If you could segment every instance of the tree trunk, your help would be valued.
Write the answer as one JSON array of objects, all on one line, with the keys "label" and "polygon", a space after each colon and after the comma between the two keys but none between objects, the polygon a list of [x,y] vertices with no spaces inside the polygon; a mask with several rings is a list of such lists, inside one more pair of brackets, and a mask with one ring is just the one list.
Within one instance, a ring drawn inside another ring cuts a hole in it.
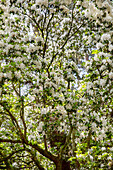
[{"label": "tree trunk", "polygon": [[62,170],[62,161],[60,159],[56,165],[56,169],[54,170]]},{"label": "tree trunk", "polygon": [[56,165],[56,169],[54,170],[71,170],[70,165],[70,163],[65,161],[66,160],[59,160],[57,164]]}]

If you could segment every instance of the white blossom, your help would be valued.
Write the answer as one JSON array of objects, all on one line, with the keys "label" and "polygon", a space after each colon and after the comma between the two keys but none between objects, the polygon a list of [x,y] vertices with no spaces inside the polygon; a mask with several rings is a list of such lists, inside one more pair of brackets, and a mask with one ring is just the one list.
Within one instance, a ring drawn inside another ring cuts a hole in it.
[{"label": "white blossom", "polygon": [[91,94],[93,97],[93,92],[94,94],[93,90],[89,90],[88,92],[90,96]]},{"label": "white blossom", "polygon": [[38,42],[42,41],[43,43],[43,38],[40,36],[36,36],[36,38],[35,38],[37,42]]},{"label": "white blossom", "polygon": [[61,0],[64,1],[66,5],[67,5],[71,4],[72,0]]},{"label": "white blossom", "polygon": [[106,64],[107,60],[105,59],[102,60],[103,64]]},{"label": "white blossom", "polygon": [[113,19],[108,13],[108,11],[106,11],[106,17],[102,20],[110,22],[111,21],[112,23]]},{"label": "white blossom", "polygon": [[25,66],[22,62],[19,67],[22,69],[26,68],[25,67]]},{"label": "white blossom", "polygon": [[81,5],[81,1],[77,1],[76,5]]},{"label": "white blossom", "polygon": [[99,60],[97,53],[94,57],[95,62],[96,61],[100,61]]},{"label": "white blossom", "polygon": [[92,82],[88,82],[87,85],[87,90],[89,90],[92,86],[93,88],[93,83]]},{"label": "white blossom", "polygon": [[39,89],[35,89],[37,88],[33,89],[33,94],[38,94],[39,93]]},{"label": "white blossom", "polygon": [[101,87],[105,86],[106,82],[106,79],[100,79],[100,86],[103,86]]},{"label": "white blossom", "polygon": [[4,41],[2,39],[0,42],[0,47],[4,47]]},{"label": "white blossom", "polygon": [[102,35],[101,38],[102,42],[108,40],[109,41],[111,37],[109,33],[106,33]]},{"label": "white blossom", "polygon": [[[82,2],[82,6],[86,8],[88,7],[89,3],[89,2],[85,0]],[[81,3],[78,3],[81,1],[77,1],[77,5]]]},{"label": "white blossom", "polygon": [[28,49],[26,50],[29,52],[33,52],[37,50],[38,48],[37,46],[37,48],[32,44],[30,44]]},{"label": "white blossom", "polygon": [[21,78],[21,72],[19,71],[15,71],[15,73],[14,73],[17,78]]},{"label": "white blossom", "polygon": [[43,5],[48,6],[48,0],[36,0],[36,5]]},{"label": "white blossom", "polygon": [[102,147],[101,150],[104,151],[107,149],[104,147]]},{"label": "white blossom", "polygon": [[93,161],[93,156],[89,155],[91,156],[89,156],[92,161]]},{"label": "white blossom", "polygon": [[92,129],[95,130],[97,126],[95,122],[93,122],[92,125]]},{"label": "white blossom", "polygon": [[81,138],[85,138],[85,133],[83,132],[81,132],[80,136]]},{"label": "white blossom", "polygon": [[60,9],[64,9],[62,10],[67,13],[69,12],[69,9],[63,5],[62,6],[61,4]]},{"label": "white blossom", "polygon": [[12,73],[10,72],[8,72],[6,76],[10,79],[12,78]]},{"label": "white blossom", "polygon": [[62,115],[66,115],[67,112],[66,111],[64,107],[64,106],[59,105],[55,108],[59,110],[58,111],[62,113]]},{"label": "white blossom", "polygon": [[113,79],[113,72],[110,72],[109,74],[109,78],[112,79]]},{"label": "white blossom", "polygon": [[99,49],[103,47],[104,45],[101,43],[97,43],[96,45],[97,49]]},{"label": "white blossom", "polygon": [[110,156],[106,158],[109,160],[112,160],[112,156]]},{"label": "white blossom", "polygon": [[67,109],[71,110],[72,108],[71,104],[68,103],[66,106],[66,110]]},{"label": "white blossom", "polygon": [[47,113],[48,111],[48,109],[46,108],[41,108],[41,113],[42,115]]},{"label": "white blossom", "polygon": [[100,68],[101,71],[105,70],[106,68],[105,64],[104,66],[103,64]]},{"label": "white blossom", "polygon": [[34,4],[31,6],[31,10],[36,10],[36,4]]},{"label": "white blossom", "polygon": [[39,122],[38,130],[40,133],[43,129],[44,123],[43,122]]},{"label": "white blossom", "polygon": [[112,51],[113,49],[113,45],[111,43],[109,46],[109,51]]},{"label": "white blossom", "polygon": [[36,63],[36,68],[41,69],[42,63],[39,61],[33,60],[35,61],[33,61],[35,65]]},{"label": "white blossom", "polygon": [[107,58],[107,62],[111,65],[113,65],[113,64],[112,60],[108,59]]},{"label": "white blossom", "polygon": [[103,6],[103,2],[99,0],[97,0],[96,3],[99,8],[102,8]]}]

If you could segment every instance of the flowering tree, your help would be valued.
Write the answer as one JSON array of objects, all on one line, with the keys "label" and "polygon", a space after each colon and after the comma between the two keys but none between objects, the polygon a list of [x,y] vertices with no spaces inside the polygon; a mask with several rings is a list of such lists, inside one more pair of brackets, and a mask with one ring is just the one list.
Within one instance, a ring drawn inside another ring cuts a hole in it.
[{"label": "flowering tree", "polygon": [[1,64],[0,71],[0,129],[1,134],[0,139],[0,168],[9,169],[54,169],[58,170],[81,169],[110,169],[112,166],[112,153],[113,149],[112,144],[113,139],[112,134],[113,100],[113,33],[112,29],[113,23],[113,3],[109,1],[86,1],[73,1],[31,0],[1,0],[0,7],[0,60]]}]

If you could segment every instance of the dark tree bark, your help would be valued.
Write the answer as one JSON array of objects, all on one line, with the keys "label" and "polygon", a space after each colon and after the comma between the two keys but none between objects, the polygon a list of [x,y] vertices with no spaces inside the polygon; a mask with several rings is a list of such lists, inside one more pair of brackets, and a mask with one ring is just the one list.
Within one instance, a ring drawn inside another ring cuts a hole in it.
[{"label": "dark tree bark", "polygon": [[59,160],[57,164],[56,165],[56,169],[54,170],[71,170],[70,163],[65,161],[66,160]]}]

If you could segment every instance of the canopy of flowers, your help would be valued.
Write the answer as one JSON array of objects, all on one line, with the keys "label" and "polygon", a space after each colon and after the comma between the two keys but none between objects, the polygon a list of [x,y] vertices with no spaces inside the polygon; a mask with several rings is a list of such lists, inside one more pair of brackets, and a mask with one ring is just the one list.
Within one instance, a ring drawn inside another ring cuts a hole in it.
[{"label": "canopy of flowers", "polygon": [[0,143],[0,169],[26,169],[54,170],[95,169],[111,169],[113,166],[112,154],[113,150],[112,144],[113,140],[112,116],[113,118],[113,2],[109,0],[60,0],[0,0]]}]

